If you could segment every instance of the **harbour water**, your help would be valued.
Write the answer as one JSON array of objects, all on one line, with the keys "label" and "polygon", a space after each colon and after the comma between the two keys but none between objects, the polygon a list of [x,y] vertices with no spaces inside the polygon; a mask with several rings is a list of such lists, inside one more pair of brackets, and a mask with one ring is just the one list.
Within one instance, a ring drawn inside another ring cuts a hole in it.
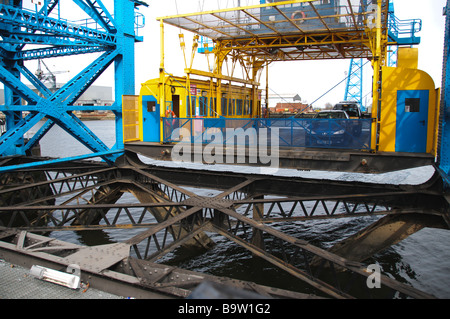
[{"label": "harbour water", "polygon": [[[425,228],[392,247],[374,256],[369,262],[380,264],[383,274],[440,298],[450,298],[450,250],[447,245],[450,241],[450,232],[445,230]],[[266,285],[295,290],[305,287],[302,282],[273,267],[269,264],[253,258],[249,252],[216,234],[212,239],[218,244],[212,250],[195,258],[184,258],[176,253],[172,254],[173,259],[163,261],[186,269],[251,281]],[[355,219],[322,220],[310,222],[280,223],[273,226],[292,236],[306,240],[322,248],[329,248],[335,243],[374,222],[377,217],[366,217]],[[353,180],[363,180],[369,182],[384,182],[418,184],[426,181],[433,172],[432,166],[379,175],[369,175],[345,173],[326,173],[326,179]],[[57,126],[55,126],[41,139],[41,151],[43,156],[61,157],[89,154],[87,149]],[[75,234],[68,232],[54,232],[50,236],[71,242],[87,245],[102,244],[124,240],[134,236],[127,230],[110,230],[98,232],[82,232]],[[88,121],[84,123],[111,148],[115,143],[115,121],[102,120],[104,121]],[[294,170],[281,170],[276,174],[292,175],[323,179],[325,173],[316,171],[301,172]],[[222,166],[216,165],[207,169],[250,171],[255,168]],[[157,163],[161,165],[181,165],[176,163],[162,162],[141,158],[148,163]],[[211,195],[212,190],[192,190],[202,195]],[[133,202],[134,198],[130,195],[122,198],[121,202]],[[36,125],[35,130],[42,124]]]}]

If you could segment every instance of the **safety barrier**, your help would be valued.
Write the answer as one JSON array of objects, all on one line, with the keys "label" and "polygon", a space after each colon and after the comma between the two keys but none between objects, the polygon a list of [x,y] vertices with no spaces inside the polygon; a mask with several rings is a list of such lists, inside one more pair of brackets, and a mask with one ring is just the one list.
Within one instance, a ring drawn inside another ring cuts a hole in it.
[{"label": "safety barrier", "polygon": [[422,19],[413,19],[401,20],[396,17],[393,13],[390,13],[388,17],[388,31],[389,35],[392,39],[400,44],[417,44],[420,42],[420,38],[416,34],[422,30]]},{"label": "safety barrier", "polygon": [[371,138],[372,119],[330,119],[292,118],[256,118],[248,119],[222,118],[163,118],[163,143],[175,143],[180,142],[187,143],[237,145],[253,145],[260,144],[271,145],[275,143],[281,147],[298,147],[331,148],[362,150],[370,150]]}]

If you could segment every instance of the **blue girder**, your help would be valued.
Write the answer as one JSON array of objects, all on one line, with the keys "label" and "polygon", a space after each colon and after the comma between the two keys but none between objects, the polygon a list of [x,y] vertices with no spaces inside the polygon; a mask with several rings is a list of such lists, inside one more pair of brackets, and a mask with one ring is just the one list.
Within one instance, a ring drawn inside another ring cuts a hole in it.
[{"label": "blue girder", "polygon": [[365,108],[362,104],[363,95],[362,94],[363,72],[363,59],[351,59],[349,70],[344,98],[345,101],[354,101],[358,102],[361,107],[364,112]]},{"label": "blue girder", "polygon": [[114,33],[117,31],[113,19],[109,13],[101,2],[102,1],[80,0],[73,0],[81,8],[109,33]]},{"label": "blue girder", "polygon": [[389,40],[393,42],[397,45],[415,45],[420,44],[421,38],[416,35],[422,28],[422,19],[413,19],[401,20],[396,17],[394,10],[394,4],[390,1],[389,5],[388,20],[388,32]]},{"label": "blue girder", "polygon": [[114,51],[107,51],[104,53],[87,67],[55,93],[50,99],[52,101],[56,101],[70,105],[74,103],[85,91],[102,73],[114,60],[120,51],[116,50]]},{"label": "blue girder", "polygon": [[29,69],[22,65],[19,65],[16,63],[15,67],[19,70],[21,74],[27,78],[30,83],[32,83],[38,90],[40,94],[46,98],[50,97],[52,93]]},{"label": "blue girder", "polygon": [[102,52],[106,49],[102,46],[76,46],[62,45],[64,46],[50,47],[51,48],[34,49],[21,51],[16,53],[14,58],[17,60],[27,61],[28,60],[42,59],[55,57],[59,57],[70,56],[74,55],[91,53]]},{"label": "blue girder", "polygon": [[[27,86],[17,77],[0,62],[0,81],[6,86],[24,99],[28,102],[28,104],[34,105],[38,104],[38,103],[41,98]],[[27,110],[22,107],[20,104],[21,110]],[[9,110],[8,108],[4,110]]]},{"label": "blue girder", "polygon": [[[134,78],[134,55],[134,43],[142,39],[135,34],[135,6],[147,4],[133,0],[114,0],[114,17],[106,8],[101,0],[72,0],[95,22],[96,28],[91,28],[60,18],[53,18],[48,15],[59,6],[60,0],[45,0],[39,10],[31,11],[21,7],[21,1],[16,1],[14,5],[0,4],[0,80],[5,86],[5,105],[0,105],[0,109],[6,116],[7,130],[0,138],[0,156],[24,154],[31,148],[56,124],[62,128],[98,156],[112,164],[120,154],[123,147],[121,102],[121,95],[135,95]],[[55,93],[51,91],[24,65],[24,61],[56,57],[62,57],[96,52],[104,52]],[[71,112],[75,110],[93,111],[98,110],[112,110],[116,116],[116,144],[111,150],[81,121]],[[111,64],[115,67],[115,103],[111,106],[78,106],[73,104]],[[25,143],[23,136],[35,125],[43,119],[47,120],[38,131]],[[21,76],[25,77],[38,91],[39,95],[21,81]],[[22,106],[21,99],[28,103]],[[27,48],[35,44],[36,48]]]},{"label": "blue girder", "polygon": [[[46,38],[45,33],[69,38],[74,40],[82,40],[92,44],[111,45],[115,45],[115,34],[96,29],[91,28],[73,23],[70,23],[66,20],[58,19],[49,17],[44,14],[36,14],[36,12],[13,6],[0,4],[0,9],[1,23],[23,28],[31,31],[36,30],[44,34],[37,34]],[[27,32],[26,34],[31,37],[35,33]]]},{"label": "blue girder", "polygon": [[41,166],[52,165],[60,163],[68,162],[87,159],[97,157],[113,156],[117,157],[123,154],[123,150],[110,150],[110,151],[95,153],[64,158],[55,159],[47,160],[39,162],[34,162],[22,164],[6,166],[0,167],[0,173],[12,171],[20,169],[33,168]]},{"label": "blue girder", "polygon": [[442,176],[447,189],[450,188],[450,58],[449,60],[450,52],[450,0],[448,0],[445,8],[444,9],[444,15],[446,15],[445,28],[444,49],[441,97],[440,108],[440,129],[438,137],[438,155],[437,160],[438,164],[437,166]]}]

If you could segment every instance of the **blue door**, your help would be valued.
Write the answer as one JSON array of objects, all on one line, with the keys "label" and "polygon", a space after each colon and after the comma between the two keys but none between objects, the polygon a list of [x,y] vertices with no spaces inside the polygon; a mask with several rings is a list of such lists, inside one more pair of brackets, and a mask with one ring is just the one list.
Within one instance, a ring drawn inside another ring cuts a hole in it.
[{"label": "blue door", "polygon": [[396,134],[396,152],[426,153],[427,141],[428,115],[429,90],[399,90],[397,93],[397,111]]},{"label": "blue door", "polygon": [[160,106],[157,102],[156,98],[153,96],[142,96],[142,104],[143,126],[143,142],[160,142]]}]

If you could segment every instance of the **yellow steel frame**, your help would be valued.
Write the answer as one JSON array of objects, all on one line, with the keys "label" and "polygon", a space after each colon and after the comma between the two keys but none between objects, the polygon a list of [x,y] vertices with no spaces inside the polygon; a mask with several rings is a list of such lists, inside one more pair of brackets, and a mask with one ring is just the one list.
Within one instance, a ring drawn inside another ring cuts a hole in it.
[{"label": "yellow steel frame", "polygon": [[[355,13],[350,0],[347,0],[346,14],[329,14],[322,16],[315,1],[298,0],[292,1],[277,2],[261,5],[249,6],[163,17],[158,19],[167,24],[211,38],[216,44],[216,52],[223,50],[241,50],[250,56],[254,55],[269,61],[300,60],[365,57],[370,58],[373,52],[371,48],[371,37],[363,23],[357,22],[366,19],[371,13],[370,8],[362,6],[365,12]],[[283,12],[284,6],[307,4],[309,9],[317,16],[302,18],[302,24],[297,23],[299,19],[294,19]],[[274,8],[283,19],[270,22],[261,20],[252,10],[266,8]],[[378,2],[379,8],[385,8],[386,14],[383,14],[383,33],[386,34],[388,0],[382,0]],[[292,53],[283,53],[278,56],[272,53],[270,49],[287,49],[298,49]],[[320,28],[313,30],[301,27],[314,20],[319,24]],[[264,27],[269,31],[259,34],[249,27],[254,25]],[[348,25],[342,26],[331,25],[329,21],[336,21],[340,19],[346,19]],[[287,23],[294,29],[287,31],[276,26]],[[236,21],[235,17],[241,15],[248,18],[253,22],[243,21]],[[227,18],[226,14],[230,14],[235,18]],[[307,47],[311,52],[302,52]],[[330,50],[329,46],[335,47]]]},{"label": "yellow steel frame", "polygon": [[[217,80],[217,98],[222,94],[221,81],[236,82],[252,86],[252,97],[256,105],[258,81],[262,69],[273,61],[288,61],[330,59],[366,58],[371,59],[374,72],[372,114],[375,119],[373,130],[372,149],[377,149],[378,143],[381,96],[381,71],[386,59],[388,42],[387,30],[388,0],[375,1],[369,6],[364,6],[360,0],[361,11],[356,13],[350,0],[346,0],[346,13],[320,15],[317,1],[293,0],[250,6],[169,16],[157,18],[161,25],[161,86],[160,93],[161,105],[165,105],[164,74],[164,23],[195,33],[198,40],[198,35],[206,36],[214,41],[214,72],[208,72],[192,69],[192,63],[198,43],[195,39],[190,62],[185,69],[188,86],[191,74]],[[222,74],[223,62],[230,56],[234,64],[238,60],[245,70],[245,80]],[[284,8],[289,7],[307,8],[314,13],[311,17],[304,16],[300,19],[286,14]],[[274,21],[265,21],[255,13],[266,8],[274,9],[282,20]],[[307,21],[314,21],[320,27],[312,30],[306,28]],[[258,26],[268,31],[258,34],[251,26]],[[346,24],[335,25],[332,21],[337,21],[346,20]],[[291,26],[290,32],[281,29],[281,25]],[[244,21],[236,20],[236,16],[247,17]],[[221,112],[220,98],[218,98],[218,111]],[[368,20],[374,18],[373,22]],[[184,41],[182,47],[184,51]]]}]

